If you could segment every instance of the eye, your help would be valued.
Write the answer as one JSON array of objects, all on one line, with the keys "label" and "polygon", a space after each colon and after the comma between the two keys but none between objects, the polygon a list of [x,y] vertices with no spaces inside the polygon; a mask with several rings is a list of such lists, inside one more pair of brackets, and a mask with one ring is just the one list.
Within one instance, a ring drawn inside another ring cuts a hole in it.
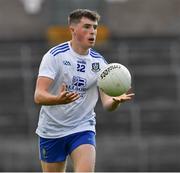
[{"label": "eye", "polygon": [[85,30],[86,29],[89,29],[90,27],[90,25],[84,25]]},{"label": "eye", "polygon": [[97,25],[93,25],[94,30],[98,29],[97,28]]}]

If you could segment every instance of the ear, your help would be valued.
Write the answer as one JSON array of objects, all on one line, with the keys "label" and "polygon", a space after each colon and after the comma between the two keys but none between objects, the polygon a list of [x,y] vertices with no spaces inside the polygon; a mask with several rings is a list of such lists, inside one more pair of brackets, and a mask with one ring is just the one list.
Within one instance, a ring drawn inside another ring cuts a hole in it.
[{"label": "ear", "polygon": [[75,31],[75,27],[71,25],[69,27],[70,32],[73,34]]}]

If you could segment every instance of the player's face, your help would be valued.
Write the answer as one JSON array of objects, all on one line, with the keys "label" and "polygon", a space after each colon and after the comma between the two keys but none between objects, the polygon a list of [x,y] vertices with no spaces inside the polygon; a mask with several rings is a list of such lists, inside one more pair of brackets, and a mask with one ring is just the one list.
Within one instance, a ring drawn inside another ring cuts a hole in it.
[{"label": "player's face", "polygon": [[95,44],[96,37],[97,33],[97,21],[93,21],[87,18],[83,17],[79,23],[74,27],[74,32],[73,36],[76,41],[79,45],[85,49],[87,49],[94,46]]}]

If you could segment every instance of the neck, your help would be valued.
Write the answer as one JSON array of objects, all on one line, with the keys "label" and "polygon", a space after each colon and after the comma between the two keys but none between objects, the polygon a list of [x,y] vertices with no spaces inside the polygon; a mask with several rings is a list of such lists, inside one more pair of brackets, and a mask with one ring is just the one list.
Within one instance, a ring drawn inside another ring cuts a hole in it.
[{"label": "neck", "polygon": [[71,46],[74,51],[80,55],[87,55],[88,53],[88,49],[83,48],[81,45],[76,43],[72,40],[71,39],[70,44]]}]

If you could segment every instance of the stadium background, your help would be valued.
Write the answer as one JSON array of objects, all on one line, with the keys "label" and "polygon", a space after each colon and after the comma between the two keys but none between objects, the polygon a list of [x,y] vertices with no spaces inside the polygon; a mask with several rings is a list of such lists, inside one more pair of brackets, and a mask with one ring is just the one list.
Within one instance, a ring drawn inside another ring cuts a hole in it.
[{"label": "stadium background", "polygon": [[[180,0],[59,0],[46,0],[42,1],[39,9],[33,6],[36,0],[29,0],[29,6],[23,5],[22,0],[0,0],[0,116],[0,152],[1,156],[0,171],[40,171],[40,167],[38,159],[37,138],[34,132],[37,126],[39,106],[35,105],[33,101],[33,95],[39,64],[43,55],[49,48],[58,43],[69,39],[69,35],[66,27],[67,23],[67,16],[72,9],[79,8],[87,8],[98,11],[102,17],[99,30],[99,36],[95,49],[102,53],[108,62],[118,62],[127,66],[130,70],[132,74],[134,92],[136,93],[135,99],[131,102],[123,104],[118,110],[112,113],[105,112],[99,102],[96,108],[97,116],[97,158],[96,171],[116,171],[120,172],[131,171],[157,171],[170,171],[180,171],[180,77],[180,42],[179,38],[180,32]],[[71,162],[68,166],[68,170],[72,169]]]}]

